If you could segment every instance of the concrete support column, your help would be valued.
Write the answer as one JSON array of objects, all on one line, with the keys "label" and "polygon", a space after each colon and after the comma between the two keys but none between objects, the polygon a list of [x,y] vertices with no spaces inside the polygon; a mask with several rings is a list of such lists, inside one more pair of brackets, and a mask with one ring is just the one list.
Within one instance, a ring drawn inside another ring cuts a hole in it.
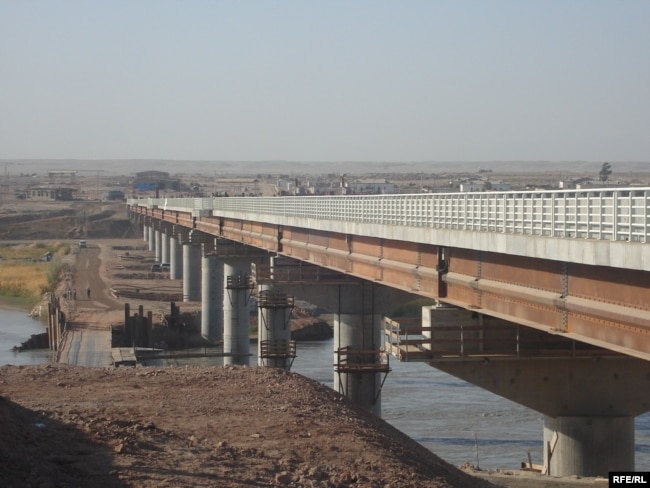
[{"label": "concrete support column", "polygon": [[154,232],[154,243],[155,261],[159,263],[160,263],[161,257],[161,250],[162,244],[161,246],[162,241],[161,232],[158,228]]},{"label": "concrete support column", "polygon": [[634,417],[648,411],[650,403],[650,362],[635,358],[611,355],[604,350],[602,356],[592,354],[581,356],[564,357],[560,353],[556,357],[502,358],[487,355],[481,360],[438,361],[435,357],[428,363],[441,370],[544,414],[544,464],[551,476],[606,476],[610,471],[634,471]]},{"label": "concrete support column", "polygon": [[281,368],[289,371],[295,354],[295,342],[291,342],[291,331],[290,320],[293,298],[274,290],[272,285],[266,284],[260,284],[258,290],[259,311],[258,316],[258,366]]},{"label": "concrete support column", "polygon": [[182,246],[180,242],[178,237],[170,237],[170,279],[182,279],[183,275],[183,257]]},{"label": "concrete support column", "polygon": [[547,468],[549,475],[559,477],[576,475],[586,477],[607,476],[609,471],[634,471],[634,417],[598,417],[594,416],[576,417],[544,417],[544,464]]},{"label": "concrete support column", "polygon": [[223,324],[224,328],[223,337],[224,344],[223,346],[224,354],[231,354],[231,356],[224,356],[224,365],[249,365],[250,345],[250,314],[249,301],[251,288],[247,285],[248,279],[248,272],[243,270],[241,266],[231,262],[224,262],[224,276],[226,280],[226,286],[223,305]]},{"label": "concrete support column", "polygon": [[161,256],[160,263],[170,263],[170,237],[165,231],[161,235]]},{"label": "concrete support column", "polygon": [[203,255],[202,262],[202,299],[201,332],[202,336],[209,340],[216,341],[221,340],[223,332],[223,321],[224,279],[223,262],[219,260],[215,255]]},{"label": "concrete support column", "polygon": [[155,233],[153,227],[151,227],[153,226],[149,227],[148,238],[148,250],[150,251],[154,251],[155,249]]},{"label": "concrete support column", "polygon": [[183,258],[183,302],[197,301],[201,300],[201,247],[197,245],[187,244],[183,244],[182,248]]},{"label": "concrete support column", "polygon": [[143,240],[144,242],[148,242],[149,237],[149,233],[150,227],[145,224],[143,226]]},{"label": "concrete support column", "polygon": [[382,375],[372,369],[378,365],[378,352],[382,346],[383,338],[381,334],[381,315],[373,313],[374,308],[373,297],[373,283],[365,282],[355,287],[339,286],[339,312],[334,316],[334,361],[335,365],[334,380],[334,388],[360,406],[376,415],[381,417],[381,404],[380,391]]}]

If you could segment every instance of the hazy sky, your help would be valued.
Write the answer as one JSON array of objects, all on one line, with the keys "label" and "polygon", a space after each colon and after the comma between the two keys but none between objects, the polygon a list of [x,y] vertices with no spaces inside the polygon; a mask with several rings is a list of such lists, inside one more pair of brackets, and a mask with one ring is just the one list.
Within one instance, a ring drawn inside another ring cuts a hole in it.
[{"label": "hazy sky", "polygon": [[0,0],[0,158],[106,159],[139,158],[227,160],[362,161],[545,160],[650,161],[650,0],[620,0],[402,1],[359,0],[295,1]]}]

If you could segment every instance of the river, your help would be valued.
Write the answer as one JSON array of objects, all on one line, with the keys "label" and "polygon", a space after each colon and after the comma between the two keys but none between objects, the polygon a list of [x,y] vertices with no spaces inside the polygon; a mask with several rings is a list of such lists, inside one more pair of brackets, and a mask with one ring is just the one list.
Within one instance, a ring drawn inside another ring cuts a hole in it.
[{"label": "river", "polygon": [[[382,418],[447,461],[457,466],[467,462],[484,468],[498,468],[519,469],[521,462],[526,461],[529,451],[534,464],[543,464],[543,415],[431,367],[423,363],[402,363],[396,360],[390,360],[391,371],[384,384],[382,392]],[[298,343],[297,356],[291,370],[333,387],[333,340],[327,341]],[[636,471],[650,471],[650,412],[636,418]]]},{"label": "river", "polygon": [[34,334],[44,333],[47,330],[45,324],[28,316],[27,312],[21,311],[0,309],[0,365],[8,364],[15,365],[21,365],[38,364],[50,361],[51,353],[49,350],[35,350],[20,352],[11,351],[14,346],[19,346]]},{"label": "river", "polygon": [[[401,363],[394,360],[390,363],[392,371],[386,379],[382,392],[382,417],[394,426],[452,464],[459,465],[468,462],[484,469],[493,468],[518,469],[530,452],[533,462],[543,464],[542,415],[421,363]],[[0,312],[0,364],[26,365],[48,362],[51,356],[49,351],[12,352],[11,348],[25,341],[32,334],[45,331],[43,324],[28,317],[26,312],[4,311]],[[333,341],[299,342],[292,371],[333,387]],[[636,471],[650,471],[650,412],[636,418]],[[192,360],[193,364],[212,365],[221,363],[221,359],[207,358],[203,360]]]}]

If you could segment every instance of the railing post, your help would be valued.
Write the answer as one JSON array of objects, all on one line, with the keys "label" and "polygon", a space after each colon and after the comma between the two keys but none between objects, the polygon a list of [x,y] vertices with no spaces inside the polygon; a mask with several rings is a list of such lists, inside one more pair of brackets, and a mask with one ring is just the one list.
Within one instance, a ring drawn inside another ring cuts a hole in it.
[{"label": "railing post", "polygon": [[619,222],[619,214],[618,210],[619,204],[618,199],[619,201],[619,192],[615,190],[612,194],[613,198],[612,205],[613,221],[612,240],[617,241],[619,240],[618,234]]},{"label": "railing post", "polygon": [[643,192],[643,236],[640,242],[647,243],[648,241],[648,192],[647,190]]}]

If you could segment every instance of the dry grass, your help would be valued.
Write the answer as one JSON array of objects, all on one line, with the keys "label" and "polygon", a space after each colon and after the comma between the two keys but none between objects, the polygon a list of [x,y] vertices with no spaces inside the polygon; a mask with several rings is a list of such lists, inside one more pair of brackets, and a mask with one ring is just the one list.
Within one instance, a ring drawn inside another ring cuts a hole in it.
[{"label": "dry grass", "polygon": [[12,297],[23,297],[31,301],[37,301],[43,293],[48,287],[48,269],[51,263],[41,262],[35,263],[11,263],[3,264],[0,268],[0,295]]},{"label": "dry grass", "polygon": [[60,256],[70,253],[70,245],[67,243],[57,242],[48,244],[42,243],[20,244],[0,244],[0,260],[9,261],[21,261],[44,260],[46,252],[50,252],[54,256]]},{"label": "dry grass", "polygon": [[[16,298],[28,305],[33,305],[37,303],[45,292],[50,291],[55,285],[62,267],[58,257],[70,252],[70,244],[57,242],[52,244],[39,243],[11,245],[0,245],[0,296]],[[45,262],[45,255],[48,251],[54,258],[49,262]]]}]

